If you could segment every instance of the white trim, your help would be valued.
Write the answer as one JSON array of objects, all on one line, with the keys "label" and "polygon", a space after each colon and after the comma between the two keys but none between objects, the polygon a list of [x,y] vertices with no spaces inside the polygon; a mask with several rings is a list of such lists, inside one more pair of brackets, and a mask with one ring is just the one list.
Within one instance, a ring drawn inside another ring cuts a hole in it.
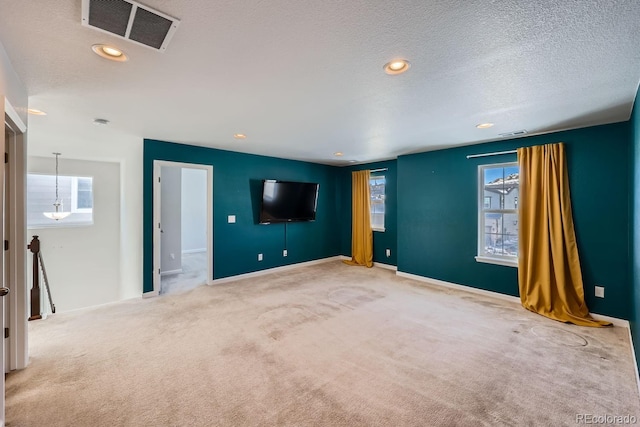
[{"label": "white trim", "polygon": [[171,275],[180,274],[184,271],[183,270],[181,267],[180,269],[164,271],[161,271],[160,275],[163,276],[167,276]]},{"label": "white trim", "polygon": [[85,307],[76,308],[68,310],[59,311],[55,314],[48,313],[50,316],[54,317],[59,314],[90,310],[107,306],[123,303],[134,300],[140,299],[140,297],[132,297],[130,298],[122,299],[94,305]]},{"label": "white trim", "polygon": [[[397,277],[398,276],[415,280],[438,286],[481,295],[515,303],[521,304],[520,298],[518,297],[473,287],[453,283],[399,271],[396,272]],[[593,313],[589,313],[594,319],[608,321],[618,327],[630,329],[628,320]]]},{"label": "white trim", "polygon": [[629,339],[632,357],[633,363],[635,370],[637,384],[639,393],[640,393],[640,376],[638,368],[638,365],[635,352],[634,349],[633,339],[631,331],[631,330],[630,326],[628,329],[629,333]]},{"label": "white trim", "polygon": [[195,248],[197,249],[192,249],[182,250],[182,254],[189,254],[205,252],[208,250],[205,248]]},{"label": "white trim", "polygon": [[17,134],[21,134],[26,132],[27,128],[26,124],[22,120],[14,108],[5,96],[4,103],[5,115],[8,116],[12,123],[17,129],[13,129]]},{"label": "white trim", "polygon": [[467,286],[444,281],[440,280],[417,275],[400,271],[397,271],[396,275],[402,277],[411,279],[427,283],[438,286],[457,290],[481,295],[495,298],[520,304],[520,298],[513,296],[477,288]]},{"label": "white trim", "polygon": [[374,262],[374,267],[377,267],[386,269],[394,271],[397,271],[397,266],[387,264],[376,262]]},{"label": "white trim", "polygon": [[613,324],[615,326],[630,329],[630,325],[628,320],[598,314],[594,313],[589,313],[592,318],[596,320],[600,320],[609,322]]},{"label": "white trim", "polygon": [[[27,146],[26,135],[27,127],[7,98],[3,96],[5,127],[7,123],[14,133],[14,145],[6,148],[9,154],[9,189],[10,205],[8,210],[10,225],[7,237],[14,248],[27,248],[26,207],[26,180]],[[29,360],[28,333],[29,287],[27,281],[27,250],[14,250],[9,252],[10,274],[9,280],[12,285],[12,291],[7,302],[9,309],[9,327],[11,332],[9,338],[9,349],[10,357],[9,366],[11,370],[27,368]]]},{"label": "white trim", "polygon": [[213,280],[210,284],[215,285],[231,282],[244,279],[262,276],[268,274],[285,271],[301,267],[315,265],[337,260],[346,259],[341,255],[314,260],[281,266],[237,275]]},{"label": "white trim", "polygon": [[[382,268],[394,271],[397,271],[397,266],[392,265],[383,263],[375,262],[373,264],[375,268],[376,267]],[[351,257],[349,257],[344,255],[340,255],[337,257],[341,260],[351,260]]]},{"label": "white trim", "polygon": [[513,259],[507,258],[498,258],[483,256],[476,256],[475,259],[478,262],[499,265],[518,268],[518,260],[514,258]]},{"label": "white trim", "polygon": [[160,160],[154,160],[153,165],[153,225],[154,229],[153,236],[153,290],[149,292],[144,292],[143,297],[148,297],[159,296],[161,287],[160,272],[161,258],[160,229],[157,225],[161,222],[161,188],[158,178],[160,178],[162,166],[166,166],[193,169],[201,169],[207,171],[207,246],[206,251],[208,255],[208,265],[207,284],[211,284],[213,275],[213,166],[205,164],[189,163]]}]

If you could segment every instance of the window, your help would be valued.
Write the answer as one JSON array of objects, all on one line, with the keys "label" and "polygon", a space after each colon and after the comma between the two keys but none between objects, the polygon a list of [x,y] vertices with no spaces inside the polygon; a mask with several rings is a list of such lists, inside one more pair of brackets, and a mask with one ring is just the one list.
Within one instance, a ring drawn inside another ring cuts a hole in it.
[{"label": "window", "polygon": [[27,228],[60,227],[87,225],[93,224],[93,177],[58,176],[59,197],[63,204],[63,210],[72,213],[67,218],[57,221],[47,218],[42,213],[54,211],[55,193],[55,175],[33,174],[27,174]]},{"label": "window", "polygon": [[478,252],[477,261],[506,265],[517,265],[518,249],[518,208],[519,186],[519,170],[516,162],[479,166],[479,191]]},{"label": "window", "polygon": [[385,191],[386,181],[385,176],[370,176],[370,198],[371,220],[371,226],[374,231],[385,231]]}]

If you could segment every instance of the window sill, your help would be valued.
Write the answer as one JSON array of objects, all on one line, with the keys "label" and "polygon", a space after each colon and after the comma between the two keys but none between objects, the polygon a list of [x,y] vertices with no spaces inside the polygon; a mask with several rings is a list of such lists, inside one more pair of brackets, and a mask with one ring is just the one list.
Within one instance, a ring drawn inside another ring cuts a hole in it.
[{"label": "window sill", "polygon": [[475,259],[477,262],[486,263],[505,266],[518,268],[518,260],[516,259],[497,258],[484,256],[476,256]]},{"label": "window sill", "polygon": [[385,232],[385,228],[372,228],[372,231],[381,232]]}]

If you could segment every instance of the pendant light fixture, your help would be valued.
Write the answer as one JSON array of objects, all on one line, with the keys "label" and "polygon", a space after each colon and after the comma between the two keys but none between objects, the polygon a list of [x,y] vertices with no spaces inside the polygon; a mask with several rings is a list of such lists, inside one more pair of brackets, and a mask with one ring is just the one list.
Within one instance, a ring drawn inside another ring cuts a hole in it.
[{"label": "pendant light fixture", "polygon": [[65,218],[71,214],[71,212],[63,212],[63,205],[62,201],[59,197],[58,180],[58,156],[62,153],[54,152],[56,159],[56,172],[55,179],[56,197],[55,201],[53,205],[56,211],[50,212],[45,212],[43,213],[46,217],[57,221]]}]

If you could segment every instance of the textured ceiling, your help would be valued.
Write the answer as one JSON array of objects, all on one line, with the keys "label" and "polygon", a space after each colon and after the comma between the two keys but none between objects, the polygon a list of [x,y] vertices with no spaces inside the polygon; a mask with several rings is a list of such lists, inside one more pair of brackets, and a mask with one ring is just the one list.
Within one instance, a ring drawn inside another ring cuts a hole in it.
[{"label": "textured ceiling", "polygon": [[[81,0],[0,1],[0,38],[29,93],[30,107],[48,111],[47,117],[29,117],[30,152],[46,155],[55,149],[106,144],[120,138],[151,138],[259,154],[337,164],[390,158],[402,154],[499,139],[500,133],[525,129],[531,134],[628,120],[640,77],[640,0],[594,1],[505,1],[273,0],[269,1],[207,0],[145,0],[141,2],[182,21],[164,54],[81,25]],[[89,49],[95,42],[117,45],[129,55],[129,62],[117,63],[100,58]],[[384,63],[401,56],[413,64],[407,73],[393,77],[382,72]],[[112,121],[108,128],[91,125],[94,117]],[[479,131],[475,124],[494,121],[495,127]],[[247,140],[233,140],[233,133],[247,133]],[[341,159],[332,154],[337,151],[345,152]]]}]

